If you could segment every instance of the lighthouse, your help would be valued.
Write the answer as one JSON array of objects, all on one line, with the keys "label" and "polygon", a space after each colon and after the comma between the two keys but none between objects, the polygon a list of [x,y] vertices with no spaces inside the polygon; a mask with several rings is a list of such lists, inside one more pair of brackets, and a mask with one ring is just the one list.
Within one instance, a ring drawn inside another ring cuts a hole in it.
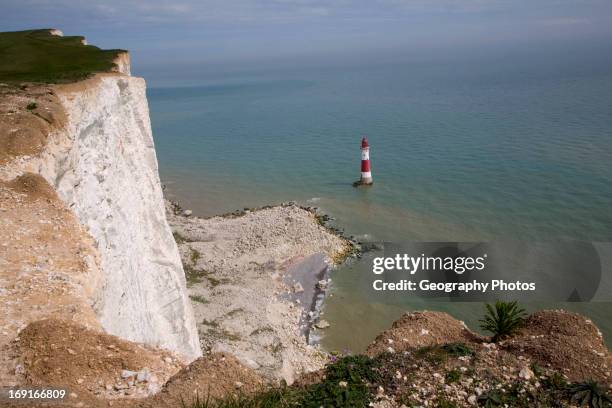
[{"label": "lighthouse", "polygon": [[361,177],[359,181],[355,183],[354,182],[355,186],[364,185],[369,185],[373,184],[371,172],[370,160],[369,155],[369,145],[366,137],[363,137],[361,143]]}]

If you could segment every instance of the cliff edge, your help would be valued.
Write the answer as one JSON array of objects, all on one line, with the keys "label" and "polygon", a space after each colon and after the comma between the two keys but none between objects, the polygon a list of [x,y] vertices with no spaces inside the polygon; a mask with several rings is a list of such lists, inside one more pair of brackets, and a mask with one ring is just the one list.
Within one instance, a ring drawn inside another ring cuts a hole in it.
[{"label": "cliff edge", "polygon": [[[2,245],[15,247],[13,251],[0,252],[0,264],[15,264],[10,258],[17,250],[24,252],[24,264],[13,271],[17,276],[33,268],[39,277],[48,278],[54,273],[64,274],[63,265],[41,264],[36,244],[40,241],[45,248],[54,245],[58,247],[81,246],[92,253],[93,262],[82,270],[97,278],[85,281],[90,287],[85,300],[71,305],[76,313],[90,307],[99,325],[107,332],[125,339],[162,347],[178,352],[191,361],[201,355],[197,332],[186,290],[184,274],[176,244],[167,223],[149,117],[144,79],[129,76],[129,55],[120,49],[110,53],[85,44],[81,37],[60,37],[47,29],[14,33],[3,33],[0,43],[10,36],[11,45],[8,54],[19,56],[18,41],[34,57],[41,41],[48,51],[44,56],[48,61],[53,52],[89,57],[80,67],[91,66],[89,71],[82,69],[70,78],[83,79],[76,82],[57,80],[59,73],[48,81],[57,83],[23,82],[23,80],[38,80],[40,74],[34,69],[18,72],[8,64],[0,64],[0,114],[0,180],[6,193],[0,214],[1,225],[13,225],[26,197],[11,189],[20,176],[39,177],[37,186],[57,194],[58,200],[52,202],[69,218],[73,216],[91,238],[90,242],[73,234],[63,239],[64,225],[56,225],[53,233],[41,241],[39,236],[15,226],[15,234],[21,233],[19,242],[9,235]],[[54,222],[51,211],[44,208],[47,198],[38,199],[37,221],[42,224]],[[8,338],[33,320],[45,317],[43,312],[31,317],[27,312],[21,319],[21,325],[6,332]],[[4,296],[11,284],[8,276],[3,276],[0,296]],[[38,308],[43,309],[50,299],[41,299]],[[65,253],[67,259],[77,254]]]}]

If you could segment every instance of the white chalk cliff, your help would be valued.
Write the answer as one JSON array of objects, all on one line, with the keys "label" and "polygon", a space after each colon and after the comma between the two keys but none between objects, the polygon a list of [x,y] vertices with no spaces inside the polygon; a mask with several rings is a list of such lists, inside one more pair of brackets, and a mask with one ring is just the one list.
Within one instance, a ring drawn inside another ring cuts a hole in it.
[{"label": "white chalk cliff", "polygon": [[167,222],[143,79],[129,76],[129,60],[127,54],[122,53],[118,73],[98,74],[93,78],[73,84],[55,87],[55,92],[67,115],[67,125],[50,135],[42,153],[34,157],[22,157],[11,166],[15,175],[25,171],[41,174],[57,191],[60,197],[75,214],[96,241],[104,275],[103,284],[93,300],[93,307],[102,326],[107,332],[129,340],[157,345],[179,352],[192,360],[201,355],[197,331],[185,284],[185,278],[177,247]]}]

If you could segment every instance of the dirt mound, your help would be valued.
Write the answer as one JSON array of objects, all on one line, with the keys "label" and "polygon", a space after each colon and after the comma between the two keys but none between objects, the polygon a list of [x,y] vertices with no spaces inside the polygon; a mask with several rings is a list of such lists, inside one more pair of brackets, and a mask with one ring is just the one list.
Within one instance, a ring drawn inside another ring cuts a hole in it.
[{"label": "dirt mound", "polygon": [[[250,394],[263,388],[264,382],[253,370],[242,365],[232,356],[224,354],[214,354],[197,360],[185,367],[175,355],[164,350],[122,340],[117,337],[61,320],[49,319],[30,324],[20,333],[17,343],[17,349],[20,353],[26,386],[38,386],[67,388],[70,396],[62,402],[62,406],[79,407],[155,408],[160,407],[181,408],[199,396],[202,401],[205,397],[218,398],[234,393]],[[54,406],[53,404],[32,402],[21,406],[35,407]]]},{"label": "dirt mound", "polygon": [[33,85],[19,89],[12,87],[0,86],[0,166],[20,156],[32,156],[41,152],[47,143],[47,136],[54,130],[64,126],[67,118],[57,97],[50,86]]},{"label": "dirt mound", "polygon": [[57,199],[57,195],[55,191],[42,176],[31,173],[24,173],[24,174],[4,184],[8,188],[10,188],[15,191],[26,195],[25,199],[33,201],[40,199],[46,199],[53,200]]},{"label": "dirt mound", "polygon": [[374,356],[386,351],[402,351],[411,348],[456,342],[471,342],[480,341],[481,337],[468,329],[463,322],[457,320],[446,313],[429,311],[405,313],[401,318],[394,322],[391,328],[381,333],[367,348],[366,355]]},{"label": "dirt mound", "polygon": [[578,336],[594,343],[603,345],[603,338],[599,329],[588,319],[580,314],[569,312],[562,310],[543,310],[531,314],[528,318],[525,326],[522,331],[522,334],[529,335],[535,335],[550,334],[570,336]]},{"label": "dirt mound", "polygon": [[63,386],[78,394],[88,394],[106,398],[133,397],[144,397],[158,390],[165,381],[183,366],[181,361],[170,352],[122,340],[117,337],[89,329],[67,321],[49,319],[32,323],[19,333],[18,348],[23,364],[26,382],[31,385]]},{"label": "dirt mound", "polygon": [[0,181],[0,234],[4,239],[0,249],[0,385],[10,385],[20,383],[21,370],[17,370],[17,352],[13,351],[15,338],[22,329],[32,322],[50,318],[77,321],[85,326],[96,329],[99,325],[91,305],[103,278],[100,270],[94,241],[42,177],[30,173],[7,182]]},{"label": "dirt mound", "polygon": [[264,384],[260,376],[256,374],[254,370],[242,365],[236,358],[228,354],[220,353],[200,358],[181,370],[166,383],[160,393],[151,398],[140,402],[137,406],[141,408],[166,407],[182,407],[182,401],[186,406],[197,397],[204,401],[208,396],[212,399],[240,393],[247,395],[262,389]]},{"label": "dirt mound", "polygon": [[572,381],[578,381],[592,378],[605,383],[610,382],[610,373],[612,366],[612,358],[603,340],[602,334],[592,322],[581,315],[560,310],[538,311],[530,316],[520,334],[499,344],[501,348],[518,355],[528,356],[542,366],[552,368],[563,373]]}]

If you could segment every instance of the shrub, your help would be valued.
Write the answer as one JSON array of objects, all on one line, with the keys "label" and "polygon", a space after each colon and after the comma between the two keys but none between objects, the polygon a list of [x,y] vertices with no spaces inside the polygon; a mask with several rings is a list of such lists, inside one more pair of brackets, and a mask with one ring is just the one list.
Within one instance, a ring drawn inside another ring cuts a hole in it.
[{"label": "shrub", "polygon": [[562,390],[566,389],[567,385],[567,382],[565,378],[560,374],[556,372],[555,372],[548,378],[544,380],[544,385],[548,388],[552,389],[553,390]]},{"label": "shrub", "polygon": [[459,381],[462,375],[460,371],[456,369],[454,369],[446,373],[445,377],[446,381],[446,383],[450,384]]},{"label": "shrub", "polygon": [[442,346],[442,349],[447,352],[451,356],[455,357],[466,356],[472,356],[476,353],[468,346],[464,343],[458,342],[453,343],[449,343]]},{"label": "shrub", "polygon": [[300,406],[303,407],[315,408],[332,406],[336,407],[367,407],[370,401],[370,393],[367,385],[380,381],[381,377],[376,369],[377,365],[375,361],[368,357],[359,355],[360,356],[349,356],[340,358],[333,364],[328,365],[325,371],[326,375],[323,382],[310,386],[306,391]]},{"label": "shrub", "polygon": [[189,297],[192,301],[204,304],[206,304],[210,303],[207,299],[200,295],[189,295]]},{"label": "shrub", "polygon": [[524,309],[519,307],[516,301],[510,302],[497,301],[494,306],[487,304],[485,305],[487,312],[484,318],[480,320],[482,329],[493,333],[492,341],[496,342],[513,334],[524,324],[526,314]]},{"label": "shrub", "polygon": [[530,366],[531,369],[536,377],[539,377],[543,375],[544,371],[542,367],[536,362],[533,362]]},{"label": "shrub", "polygon": [[612,406],[612,400],[610,396],[600,384],[592,380],[578,383],[569,386],[568,391],[571,397],[571,401],[578,404],[580,406],[587,406],[590,408],[603,408]]},{"label": "shrub", "polygon": [[35,102],[30,102],[26,107],[27,110],[33,110],[37,108],[37,103]]},{"label": "shrub", "polygon": [[437,345],[431,346],[425,346],[421,347],[414,351],[415,357],[424,359],[429,362],[433,364],[439,364],[444,362],[448,359],[448,354],[446,350],[441,346]]},{"label": "shrub", "polygon": [[278,387],[249,396],[239,395],[229,395],[221,399],[201,399],[197,396],[195,401],[188,405],[183,402],[183,408],[291,408],[348,407],[368,407],[370,400],[369,386],[381,379],[377,369],[377,362],[365,356],[349,356],[340,358],[334,363],[327,366],[325,370],[325,377],[322,382],[308,386],[304,388]]},{"label": "shrub", "polygon": [[454,402],[450,401],[443,397],[437,401],[437,402],[435,406],[437,408],[457,408],[457,406]]},{"label": "shrub", "polygon": [[500,392],[496,390],[493,390],[488,392],[481,395],[478,399],[478,404],[486,408],[494,408],[502,406],[502,401],[503,397]]}]

